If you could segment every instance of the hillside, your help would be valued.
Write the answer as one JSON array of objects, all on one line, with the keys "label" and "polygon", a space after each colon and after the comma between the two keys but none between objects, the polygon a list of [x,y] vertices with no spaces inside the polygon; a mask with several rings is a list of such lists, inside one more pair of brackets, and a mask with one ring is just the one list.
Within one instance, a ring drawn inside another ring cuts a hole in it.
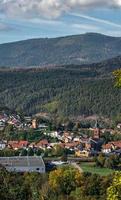
[{"label": "hillside", "polygon": [[114,82],[112,79],[112,70],[116,69],[121,67],[121,58],[119,57],[113,59],[96,64],[88,65],[65,65],[54,68],[49,68],[40,69],[42,68],[22,69],[0,69],[0,106],[6,106],[12,109],[18,110],[22,110],[25,114],[33,114],[41,111],[46,112],[53,113],[59,116],[68,116],[91,115],[95,114],[100,115],[111,117],[121,113],[121,106],[120,102],[121,96],[121,90],[114,87]]},{"label": "hillside", "polygon": [[23,41],[11,43],[1,44],[0,47],[0,66],[7,67],[5,66],[16,67],[39,66],[49,65],[50,66],[56,65],[75,64],[84,64],[98,62],[112,58],[121,55],[121,38],[111,37],[99,34],[93,33],[89,33],[85,34],[58,38],[47,39],[49,38],[41,39],[34,39]]}]

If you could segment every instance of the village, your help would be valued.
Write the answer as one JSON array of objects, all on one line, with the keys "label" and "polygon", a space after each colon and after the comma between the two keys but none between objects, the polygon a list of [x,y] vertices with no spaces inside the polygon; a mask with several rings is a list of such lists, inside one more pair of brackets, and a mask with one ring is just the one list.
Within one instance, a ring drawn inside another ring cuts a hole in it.
[{"label": "village", "polygon": [[[31,131],[32,130],[36,132],[32,134],[39,134],[42,136],[40,140],[30,141],[21,139],[17,140],[18,139],[12,140],[7,140],[3,137],[0,141],[0,156],[3,156],[2,153],[5,150],[9,151],[10,150],[14,151],[17,155],[22,156],[30,155],[31,156],[36,155],[40,155],[44,157],[58,157],[63,155],[70,156],[74,158],[90,158],[98,155],[102,153],[106,155],[110,155],[115,154],[121,156],[121,142],[120,138],[112,140],[107,140],[103,137],[108,133],[109,137],[110,136],[116,135],[115,130],[109,129],[101,128],[97,120],[95,122],[94,127],[85,128],[82,129],[78,128],[75,133],[74,131],[62,130],[56,130],[48,131],[48,123],[38,123],[37,118],[25,117],[22,121],[20,116],[16,114],[7,115],[5,112],[0,115],[0,130],[3,131],[6,126],[11,126],[16,130],[26,131],[25,130]],[[118,123],[116,128],[120,137],[121,130],[121,123]],[[88,135],[84,132],[85,130],[89,132],[90,130],[91,135]]]}]

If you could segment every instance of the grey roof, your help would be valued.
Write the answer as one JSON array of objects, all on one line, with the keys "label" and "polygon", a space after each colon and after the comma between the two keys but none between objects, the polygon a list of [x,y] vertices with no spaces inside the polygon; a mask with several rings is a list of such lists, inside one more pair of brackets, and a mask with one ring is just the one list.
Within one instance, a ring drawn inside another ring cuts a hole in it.
[{"label": "grey roof", "polygon": [[25,156],[27,157],[21,156],[17,156],[19,157],[0,157],[0,164],[4,166],[9,166],[7,167],[11,166],[12,168],[12,166],[16,167],[14,166],[19,167],[27,167],[31,166],[29,167],[40,166],[44,166],[44,163],[42,157],[38,156]]}]

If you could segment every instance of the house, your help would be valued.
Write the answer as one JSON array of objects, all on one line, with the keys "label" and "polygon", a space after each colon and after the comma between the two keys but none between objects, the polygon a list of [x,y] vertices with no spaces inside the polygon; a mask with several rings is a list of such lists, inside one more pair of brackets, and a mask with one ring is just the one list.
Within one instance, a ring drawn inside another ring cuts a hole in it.
[{"label": "house", "polygon": [[32,117],[30,116],[25,116],[24,119],[26,122],[31,122],[32,121]]},{"label": "house", "polygon": [[73,142],[69,143],[65,143],[65,148],[68,149],[73,150],[77,148],[80,143],[78,142]]},{"label": "house", "polygon": [[29,144],[29,147],[33,149],[34,148],[36,148],[36,144],[37,143],[33,142]]},{"label": "house", "polygon": [[37,149],[38,148],[42,148],[43,149],[47,148],[49,144],[47,140],[45,139],[41,140],[36,144]]},{"label": "house", "polygon": [[105,153],[110,153],[112,151],[112,147],[111,144],[106,144],[102,146],[102,152]]},{"label": "house", "polygon": [[45,130],[49,127],[45,124],[39,124],[38,127],[40,130]]},{"label": "house", "polygon": [[32,156],[34,157],[30,156],[25,156],[27,157],[21,156],[23,157],[17,156],[19,157],[0,157],[0,164],[5,167],[7,171],[12,172],[34,172],[45,173],[45,165],[43,161],[42,157],[38,156],[39,157]]},{"label": "house", "polygon": [[0,141],[0,150],[2,150],[6,148],[6,143],[8,143],[4,141]]},{"label": "house", "polygon": [[29,144],[29,142],[27,141],[21,141],[23,140],[19,141],[19,148],[27,148]]},{"label": "house", "polygon": [[32,127],[33,129],[37,129],[38,128],[37,119],[33,119],[32,122]]},{"label": "house", "polygon": [[8,148],[16,150],[18,150],[19,147],[18,146],[19,141],[8,141],[8,145],[7,143]]},{"label": "house", "polygon": [[75,156],[78,157],[89,157],[90,153],[90,152],[86,150],[82,150],[81,152],[81,150],[77,150],[76,152],[75,150]]},{"label": "house", "polygon": [[70,143],[72,141],[72,137],[70,136],[66,137],[64,137],[63,140],[65,143]]},{"label": "house", "polygon": [[58,132],[56,131],[52,131],[54,132],[50,132],[48,133],[44,132],[44,135],[51,136],[49,137],[57,138],[58,136]]},{"label": "house", "polygon": [[80,141],[82,145],[84,150],[88,150],[91,151],[89,150],[100,151],[101,150],[102,144],[103,143],[102,139],[98,138],[93,138],[95,137],[91,138],[92,137],[88,138],[81,138],[81,139]]},{"label": "house", "polygon": [[74,137],[73,140],[75,142],[80,142],[80,137]]},{"label": "house", "polygon": [[63,142],[68,143],[72,141],[73,137],[72,135],[74,134],[69,132],[64,132],[62,138]]},{"label": "house", "polygon": [[8,148],[11,148],[15,150],[21,149],[25,148],[24,149],[28,148],[29,142],[28,141],[24,141],[20,140],[22,141],[9,141],[8,144]]},{"label": "house", "polygon": [[81,140],[80,141],[84,149],[88,150],[91,149],[91,143],[89,138],[81,138]]},{"label": "house", "polygon": [[113,142],[109,142],[109,143],[102,146],[102,152],[105,153],[109,153],[113,151],[121,149],[121,141],[111,141]]},{"label": "house", "polygon": [[118,129],[121,129],[121,123],[118,123],[117,126]]},{"label": "house", "polygon": [[1,121],[0,122],[0,129],[1,131],[4,130],[5,126],[5,122]]}]

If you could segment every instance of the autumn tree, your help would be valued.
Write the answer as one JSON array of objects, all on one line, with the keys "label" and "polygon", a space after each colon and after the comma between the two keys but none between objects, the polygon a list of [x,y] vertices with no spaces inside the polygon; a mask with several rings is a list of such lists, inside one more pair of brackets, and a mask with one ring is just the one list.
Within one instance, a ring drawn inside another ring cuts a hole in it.
[{"label": "autumn tree", "polygon": [[113,74],[115,78],[116,83],[115,84],[117,87],[121,87],[121,69],[119,69],[115,71],[114,70]]},{"label": "autumn tree", "polygon": [[114,176],[113,181],[111,185],[107,190],[107,200],[120,200],[121,198],[121,172],[116,172]]},{"label": "autumn tree", "polygon": [[80,174],[78,170],[71,167],[62,167],[54,171],[50,172],[49,177],[49,184],[51,189],[55,192],[64,194],[69,195],[71,191],[75,190],[80,184],[81,178],[82,175]]},{"label": "autumn tree", "polygon": [[95,160],[96,166],[103,167],[104,167],[105,160],[105,156],[102,154],[99,155],[99,156],[95,158]]}]

